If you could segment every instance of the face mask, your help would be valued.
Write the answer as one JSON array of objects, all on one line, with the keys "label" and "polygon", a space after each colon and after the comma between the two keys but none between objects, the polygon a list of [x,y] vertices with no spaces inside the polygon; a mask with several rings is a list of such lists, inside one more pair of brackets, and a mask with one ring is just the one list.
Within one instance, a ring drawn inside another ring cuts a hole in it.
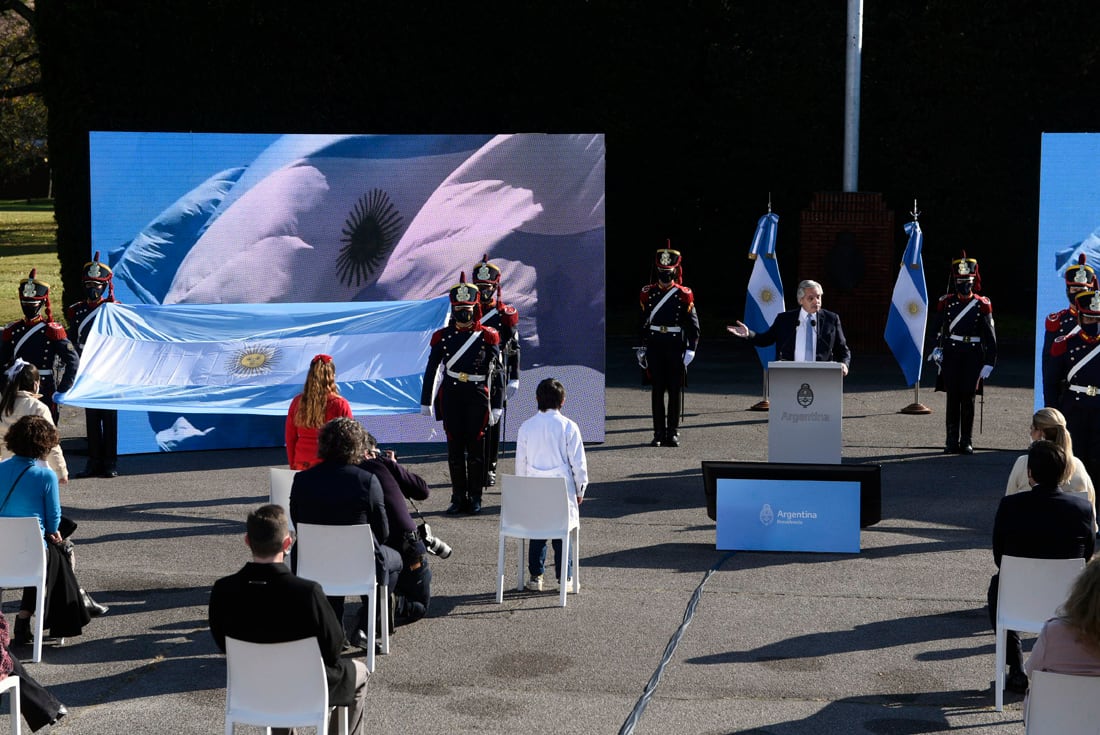
[{"label": "face mask", "polygon": [[38,316],[44,306],[44,302],[21,302],[21,308],[25,318],[31,320]]},{"label": "face mask", "polygon": [[105,290],[105,284],[99,283],[89,282],[85,284],[85,291],[87,300],[92,301],[99,300],[102,296]]},{"label": "face mask", "polygon": [[452,309],[452,319],[457,324],[465,324],[473,321],[473,309]]}]

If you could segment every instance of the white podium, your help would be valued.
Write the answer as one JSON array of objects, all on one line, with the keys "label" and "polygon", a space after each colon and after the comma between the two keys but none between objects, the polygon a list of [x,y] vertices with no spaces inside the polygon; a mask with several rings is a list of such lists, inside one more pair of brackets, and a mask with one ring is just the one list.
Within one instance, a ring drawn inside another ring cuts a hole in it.
[{"label": "white podium", "polygon": [[772,463],[802,463],[837,464],[841,463],[843,387],[842,364],[835,362],[805,362],[776,361],[768,363],[769,379],[769,398],[768,461]]}]

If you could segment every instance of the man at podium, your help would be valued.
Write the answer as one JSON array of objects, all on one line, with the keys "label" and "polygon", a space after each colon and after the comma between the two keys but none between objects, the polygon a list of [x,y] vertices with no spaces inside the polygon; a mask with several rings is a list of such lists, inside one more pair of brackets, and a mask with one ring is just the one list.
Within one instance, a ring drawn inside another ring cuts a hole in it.
[{"label": "man at podium", "polygon": [[726,330],[736,337],[749,340],[754,346],[766,347],[773,344],[777,344],[777,359],[785,361],[829,361],[841,363],[843,375],[847,376],[851,356],[845,338],[839,315],[821,308],[823,288],[817,281],[804,280],[798,286],[797,299],[801,307],[781,312],[767,331],[757,334],[738,320],[735,325],[728,325]]}]

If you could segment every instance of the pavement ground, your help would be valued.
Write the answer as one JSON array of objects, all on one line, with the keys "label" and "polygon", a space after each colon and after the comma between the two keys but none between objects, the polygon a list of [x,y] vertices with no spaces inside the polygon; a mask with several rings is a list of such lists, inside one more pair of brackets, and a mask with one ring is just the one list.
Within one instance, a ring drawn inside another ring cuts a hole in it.
[{"label": "pavement ground", "polygon": [[[932,393],[928,374],[919,398],[935,412],[924,417],[898,414],[913,398],[891,357],[857,355],[845,387],[843,462],[882,464],[882,521],[862,531],[860,554],[717,552],[714,523],[706,516],[700,462],[707,459],[767,460],[767,415],[745,410],[761,397],[761,374],[754,353],[725,343],[705,343],[693,367],[680,448],[650,448],[649,394],[639,386],[627,340],[611,340],[609,346],[606,442],[587,447],[592,483],[581,511],[581,591],[559,609],[556,592],[506,592],[503,605],[494,602],[500,494],[490,488],[481,516],[444,517],[449,494],[444,446],[436,444],[397,445],[398,459],[429,480],[433,495],[422,507],[437,535],[455,548],[452,558],[431,560],[435,582],[430,618],[398,630],[369,684],[366,720],[371,733],[614,733],[624,726],[709,569],[698,604],[633,732],[778,735],[810,733],[905,734],[962,731],[984,735],[1022,732],[1020,696],[1008,693],[1004,713],[992,710],[994,640],[985,609],[986,586],[995,569],[989,547],[993,516],[1013,460],[1025,449],[1032,405],[1030,354],[1006,352],[987,389],[984,423],[973,457],[943,454],[943,394]],[[28,668],[71,709],[57,733],[214,733],[223,731],[225,663],[206,629],[206,609],[211,583],[246,562],[242,523],[247,512],[268,499],[267,467],[286,465],[282,448],[123,456],[118,479],[77,479],[62,488],[63,507],[77,522],[77,577],[111,612],[61,647],[46,643],[42,662]],[[63,446],[74,473],[84,466],[82,412],[68,408],[62,417]],[[2,608],[11,620],[18,593],[7,591]],[[511,471],[510,443],[500,469]]]}]

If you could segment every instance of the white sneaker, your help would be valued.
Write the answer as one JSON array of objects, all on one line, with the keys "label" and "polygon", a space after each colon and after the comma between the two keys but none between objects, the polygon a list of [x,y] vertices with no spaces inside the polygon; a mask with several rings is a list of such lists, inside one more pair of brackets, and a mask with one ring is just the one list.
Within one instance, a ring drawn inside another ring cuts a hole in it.
[{"label": "white sneaker", "polygon": [[[574,594],[573,583],[572,578],[568,578],[565,583],[567,590],[567,594]],[[558,583],[560,588],[561,582],[559,578]]]},{"label": "white sneaker", "polygon": [[543,590],[543,575],[531,575],[525,585],[525,589],[529,591],[540,592]]}]

